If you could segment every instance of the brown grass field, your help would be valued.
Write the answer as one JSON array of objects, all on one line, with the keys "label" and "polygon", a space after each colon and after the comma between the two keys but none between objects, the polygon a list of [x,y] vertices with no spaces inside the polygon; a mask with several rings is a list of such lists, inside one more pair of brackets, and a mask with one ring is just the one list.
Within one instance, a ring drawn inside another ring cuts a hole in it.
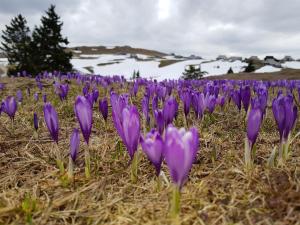
[{"label": "brown grass field", "polygon": [[[42,225],[47,224],[55,225],[64,224],[173,224],[168,214],[169,210],[170,186],[165,182],[161,190],[157,191],[154,169],[140,150],[140,160],[137,183],[133,184],[130,179],[129,156],[124,148],[118,148],[119,137],[112,123],[110,108],[108,122],[105,123],[95,103],[93,115],[94,121],[90,144],[92,176],[90,180],[86,180],[84,174],[84,158],[83,154],[85,146],[82,136],[79,156],[76,163],[75,182],[65,186],[56,166],[52,142],[44,122],[42,110],[43,105],[41,94],[38,103],[34,102],[33,93],[39,92],[34,80],[22,78],[1,78],[0,82],[6,83],[6,89],[0,93],[0,99],[15,94],[18,88],[23,91],[24,101],[19,107],[12,127],[9,117],[2,112],[0,119],[0,224],[24,224],[32,218],[32,224]],[[263,224],[267,225],[278,224],[300,224],[300,137],[291,144],[292,152],[291,156],[284,166],[268,167],[267,161],[274,147],[279,145],[279,136],[270,105],[274,95],[270,92],[269,105],[257,141],[257,153],[254,170],[245,172],[243,161],[245,130],[245,112],[239,112],[232,102],[222,110],[218,107],[211,116],[206,115],[202,121],[196,120],[192,110],[188,122],[189,126],[197,126],[200,136],[200,149],[186,184],[182,189],[180,223],[208,225],[221,224]],[[81,87],[71,83],[67,102],[61,102],[53,92],[52,81],[43,81],[45,94],[58,112],[60,128],[58,149],[64,154],[64,163],[67,168],[70,136],[73,128],[79,127],[74,115],[73,108],[75,97],[81,93]],[[33,111],[38,113],[40,127],[36,136],[33,126]],[[182,105],[180,105],[179,115],[174,124],[179,127],[184,126]],[[140,108],[143,91],[139,90],[137,97],[132,98],[133,103]],[[31,86],[31,96],[25,96],[25,89]],[[164,163],[162,169],[170,181],[167,167]],[[299,132],[300,124],[298,120],[293,135]],[[104,89],[98,87],[102,99],[105,95]],[[117,89],[119,93],[128,92],[128,89]],[[227,78],[234,79],[236,75],[231,75]]]}]

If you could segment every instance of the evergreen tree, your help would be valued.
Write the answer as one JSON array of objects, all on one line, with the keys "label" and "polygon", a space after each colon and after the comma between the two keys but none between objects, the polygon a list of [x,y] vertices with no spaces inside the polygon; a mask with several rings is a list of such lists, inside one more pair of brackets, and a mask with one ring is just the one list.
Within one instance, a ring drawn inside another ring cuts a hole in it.
[{"label": "evergreen tree", "polygon": [[140,78],[140,74],[139,69],[136,73],[136,78]]},{"label": "evergreen tree", "polygon": [[35,67],[34,69],[36,73],[43,71],[52,71],[56,70],[64,72],[72,71],[72,66],[70,60],[72,56],[72,52],[65,52],[65,46],[69,43],[67,38],[62,36],[61,32],[62,28],[63,22],[60,21],[60,18],[55,11],[55,6],[52,4],[46,12],[46,15],[41,18],[41,26],[36,27],[32,35],[33,40],[32,43],[32,55],[34,62]]},{"label": "evergreen tree", "polygon": [[136,78],[136,71],[134,70],[132,75],[131,80],[135,80]]},{"label": "evergreen tree", "polygon": [[227,73],[227,74],[231,74],[234,73],[232,69],[232,67],[230,67]]},{"label": "evergreen tree", "polygon": [[183,73],[183,79],[187,80],[190,79],[201,79],[206,72],[201,72],[200,65],[197,69],[194,65],[188,65],[190,66],[186,67],[184,72]]},{"label": "evergreen tree", "polygon": [[250,73],[255,71],[256,69],[253,62],[251,61],[250,61],[245,69],[245,72]]},{"label": "evergreen tree", "polygon": [[31,39],[30,34],[30,30],[28,26],[27,27],[27,22],[25,18],[20,14],[18,16],[14,17],[11,21],[10,25],[6,25],[6,29],[2,31],[2,37],[3,41],[1,44],[0,48],[4,53],[5,57],[7,57],[9,62],[8,71],[8,75],[14,75],[20,71],[32,71],[31,65],[32,65],[30,56],[29,51]]}]

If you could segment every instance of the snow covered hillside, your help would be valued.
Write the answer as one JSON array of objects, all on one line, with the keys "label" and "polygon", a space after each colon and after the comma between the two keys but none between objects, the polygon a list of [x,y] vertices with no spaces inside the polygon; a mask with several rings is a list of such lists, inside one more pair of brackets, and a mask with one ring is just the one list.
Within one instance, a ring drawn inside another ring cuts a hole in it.
[{"label": "snow covered hillside", "polygon": [[[186,66],[197,64],[201,64],[201,71],[207,72],[205,76],[226,74],[230,67],[232,68],[234,72],[241,72],[242,70],[247,64],[240,61],[228,62],[230,61],[214,61],[206,59],[182,59],[169,56],[162,58],[157,58],[139,54],[134,57],[131,55],[128,54],[124,55],[82,55],[78,58],[74,58],[71,62],[75,69],[84,73],[92,73],[103,75],[123,75],[127,78],[131,77],[134,70],[139,71],[142,77],[147,78],[154,78],[159,80],[170,79],[176,79],[180,78]],[[176,60],[175,63],[162,67],[159,66],[161,60]]]}]

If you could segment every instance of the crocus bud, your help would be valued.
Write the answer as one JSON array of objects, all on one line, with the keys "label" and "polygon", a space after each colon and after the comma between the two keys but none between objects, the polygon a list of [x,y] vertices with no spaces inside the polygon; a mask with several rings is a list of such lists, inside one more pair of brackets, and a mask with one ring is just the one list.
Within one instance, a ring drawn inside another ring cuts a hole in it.
[{"label": "crocus bud", "polygon": [[33,121],[34,127],[37,132],[38,129],[38,117],[36,112],[34,112]]},{"label": "crocus bud", "polygon": [[101,100],[99,100],[99,110],[101,113],[105,121],[107,121],[108,113],[108,102],[106,97]]},{"label": "crocus bud", "polygon": [[14,97],[12,96],[8,96],[4,101],[3,108],[2,110],[9,116],[11,120],[13,120],[15,116],[15,114],[17,110],[17,103]]},{"label": "crocus bud", "polygon": [[154,117],[156,122],[156,126],[158,130],[161,135],[163,134],[165,124],[164,121],[163,111],[161,110],[155,110],[154,113]]},{"label": "crocus bud", "polygon": [[77,96],[74,108],[75,114],[80,125],[80,127],[86,143],[87,145],[89,142],[89,138],[91,133],[93,120],[92,115],[92,109],[90,101],[85,97],[83,96]]},{"label": "crocus bud", "polygon": [[58,117],[57,113],[54,108],[50,103],[45,103],[43,110],[44,112],[44,116],[45,122],[52,138],[57,144],[58,142],[59,126]]},{"label": "crocus bud", "polygon": [[199,143],[198,138],[198,132],[196,128],[191,128],[188,132],[183,128],[179,129],[179,130],[171,125],[166,129],[164,151],[164,155],[167,165],[168,166],[173,183],[177,185],[180,189],[187,179],[190,170],[195,159],[198,148]]},{"label": "crocus bud", "polygon": [[140,126],[139,115],[136,107],[134,106],[129,106],[125,108],[124,108],[122,112],[122,125],[124,137],[123,141],[127,148],[130,158],[133,159],[133,157],[136,151],[137,151],[138,143],[140,135]]},{"label": "crocus bud", "polygon": [[149,160],[154,166],[156,170],[156,175],[159,176],[161,168],[161,166],[163,158],[163,141],[159,133],[154,129],[152,129],[146,136],[144,139],[141,135],[140,140],[140,141],[142,148],[143,151],[147,156]]},{"label": "crocus bud", "polygon": [[257,138],[262,120],[262,112],[260,108],[252,108],[250,111],[248,118],[247,125],[247,135],[249,142],[250,149],[252,149],[253,145],[254,145]]},{"label": "crocus bud", "polygon": [[76,128],[75,128],[72,133],[70,140],[70,157],[72,158],[73,162],[75,162],[79,148],[80,143],[80,139],[79,130]]}]

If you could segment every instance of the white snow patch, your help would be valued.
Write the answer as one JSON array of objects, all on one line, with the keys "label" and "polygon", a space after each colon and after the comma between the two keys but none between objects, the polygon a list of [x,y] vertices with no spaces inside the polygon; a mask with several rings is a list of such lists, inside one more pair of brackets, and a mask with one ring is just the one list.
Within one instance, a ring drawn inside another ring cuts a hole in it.
[{"label": "white snow patch", "polygon": [[5,66],[8,65],[8,59],[6,58],[0,58],[0,64],[1,66]]},{"label": "white snow patch", "polygon": [[281,65],[286,68],[296,69],[300,69],[300,62],[298,61],[293,61],[289,62],[285,62],[284,64]]},{"label": "white snow patch", "polygon": [[[201,64],[201,70],[208,72],[203,76],[219,75],[227,73],[230,67],[232,68],[234,72],[238,72],[242,71],[247,64],[240,61],[231,62],[223,61],[215,61],[203,63],[207,60],[202,59],[194,60],[187,60],[180,62],[175,63],[168,66],[163,67],[159,68],[159,60],[145,61],[137,61],[127,56],[113,55],[93,55],[96,57],[92,59],[72,59],[71,63],[73,64],[74,68],[80,71],[86,71],[83,67],[92,66],[95,74],[106,75],[123,75],[127,78],[131,77],[134,71],[140,71],[141,76],[145,78],[154,78],[158,80],[171,79],[177,79],[181,77],[187,65]],[[112,62],[116,61],[120,62],[118,63],[107,65],[98,66],[99,63],[105,63]]]},{"label": "white snow patch", "polygon": [[256,73],[268,73],[281,71],[281,68],[277,68],[269,65],[265,65],[267,66],[262,67],[259,69],[254,72]]}]

